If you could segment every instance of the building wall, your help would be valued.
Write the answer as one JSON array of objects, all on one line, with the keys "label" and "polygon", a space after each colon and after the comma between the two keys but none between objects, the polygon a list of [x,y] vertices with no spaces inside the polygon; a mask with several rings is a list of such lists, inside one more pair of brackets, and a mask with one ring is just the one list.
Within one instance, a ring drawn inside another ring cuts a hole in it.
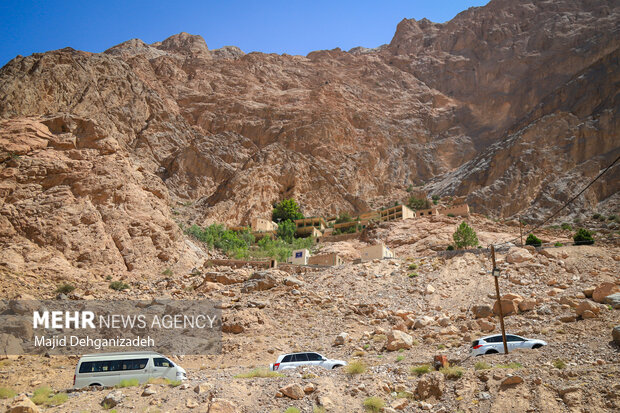
[{"label": "building wall", "polygon": [[344,262],[339,255],[335,253],[325,254],[321,255],[313,256],[308,259],[308,264],[313,265],[322,265],[331,266],[342,265]]},{"label": "building wall", "polygon": [[418,210],[417,212],[417,216],[419,217],[435,215],[439,215],[439,212],[437,208],[432,208],[430,209]]},{"label": "building wall", "polygon": [[416,212],[412,210],[408,207],[404,205],[400,205],[402,206],[402,219],[406,219],[415,218],[416,216]]},{"label": "building wall", "polygon": [[258,232],[269,231],[275,231],[277,228],[277,224],[269,220],[264,219],[260,218],[254,218],[251,222],[252,231]]},{"label": "building wall", "polygon": [[366,247],[360,250],[361,260],[364,261],[369,261],[374,259],[393,258],[394,254],[390,249],[383,244],[377,244],[370,246]]},{"label": "building wall", "polygon": [[456,205],[449,207],[442,208],[438,211],[443,215],[446,215],[451,214],[457,216],[469,216],[470,212],[468,204],[458,204],[460,205]]},{"label": "building wall", "polygon": [[298,265],[307,265],[310,254],[308,249],[299,249],[301,250],[296,250],[292,251],[292,255],[288,258],[287,262]]}]

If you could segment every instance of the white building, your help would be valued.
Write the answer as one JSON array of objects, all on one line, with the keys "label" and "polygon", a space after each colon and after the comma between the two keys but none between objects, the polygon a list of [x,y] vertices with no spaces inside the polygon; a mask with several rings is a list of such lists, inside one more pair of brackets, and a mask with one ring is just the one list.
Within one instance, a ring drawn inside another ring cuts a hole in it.
[{"label": "white building", "polygon": [[308,249],[299,249],[301,250],[296,250],[292,251],[292,255],[287,260],[288,263],[299,265],[308,265],[308,260],[310,256],[310,253]]},{"label": "white building", "polygon": [[382,243],[380,244],[374,245],[366,247],[360,250],[361,258],[362,261],[369,261],[375,259],[394,258],[394,254],[386,245]]}]

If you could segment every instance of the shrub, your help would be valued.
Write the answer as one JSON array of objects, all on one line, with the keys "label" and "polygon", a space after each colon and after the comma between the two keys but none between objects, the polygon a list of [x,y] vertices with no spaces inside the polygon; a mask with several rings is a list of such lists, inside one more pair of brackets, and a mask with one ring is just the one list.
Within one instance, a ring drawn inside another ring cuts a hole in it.
[{"label": "shrub", "polygon": [[31,398],[31,400],[34,404],[38,405],[42,405],[46,403],[50,397],[53,392],[52,388],[48,386],[44,386],[38,388],[34,390],[33,395]]},{"label": "shrub", "polygon": [[173,271],[169,268],[166,268],[162,273],[162,275],[168,276],[172,276],[173,275]]},{"label": "shrub", "polygon": [[424,374],[429,373],[431,368],[429,364],[426,364],[417,366],[411,368],[410,371],[411,374],[416,376],[420,376]]},{"label": "shrub", "polygon": [[65,393],[58,393],[56,394],[50,398],[48,400],[45,404],[48,406],[58,406],[64,403],[68,400],[68,395]]},{"label": "shrub", "polygon": [[582,228],[579,228],[573,238],[575,244],[582,245],[590,245],[594,244],[594,239],[591,232],[586,229]]},{"label": "shrub", "polygon": [[413,191],[413,185],[411,184],[409,184],[406,190],[409,193]]},{"label": "shrub", "polygon": [[15,397],[17,393],[13,390],[14,389],[4,387],[0,387],[0,399],[6,399]]},{"label": "shrub", "polygon": [[294,407],[289,407],[283,412],[286,413],[300,413],[300,410],[298,408]]},{"label": "shrub", "polygon": [[474,247],[478,245],[478,239],[476,234],[474,230],[464,221],[459,225],[459,226],[453,235],[453,239],[455,243],[456,248]]},{"label": "shrub", "polygon": [[564,369],[566,366],[566,362],[561,359],[557,359],[553,362],[553,366],[557,368],[558,369]]},{"label": "shrub", "polygon": [[325,407],[321,406],[314,406],[313,409],[313,413],[326,413],[326,411]]},{"label": "shrub", "polygon": [[451,366],[447,367],[441,367],[440,372],[444,374],[446,378],[451,379],[456,379],[460,378],[463,374],[463,369],[458,366]]},{"label": "shrub", "polygon": [[414,270],[418,268],[418,265],[415,263],[413,263],[409,265],[408,268],[410,270]]},{"label": "shrub", "polygon": [[366,411],[376,413],[376,412],[380,412],[383,408],[385,404],[384,400],[378,397],[370,397],[366,399],[365,399],[363,403],[363,405]]},{"label": "shrub", "polygon": [[264,369],[255,369],[247,373],[242,373],[235,376],[233,377],[238,378],[262,378],[277,377],[281,377],[284,375],[282,374],[277,372],[271,371]]},{"label": "shrub", "polygon": [[593,219],[597,220],[601,218],[601,215],[599,213],[595,213],[592,217]]},{"label": "shrub", "polygon": [[419,276],[420,275],[416,272],[413,272],[409,274],[408,277],[411,278],[415,278]]},{"label": "shrub", "polygon": [[366,364],[362,361],[353,361],[346,366],[345,371],[347,374],[351,375],[355,375],[364,373],[366,370]]},{"label": "shrub", "polygon": [[448,251],[451,251],[455,249],[453,245],[447,245],[449,246],[445,249]]},{"label": "shrub", "polygon": [[531,245],[537,247],[542,245],[542,241],[533,234],[530,233],[527,238],[526,241],[526,245]]},{"label": "shrub", "polygon": [[226,229],[222,224],[213,224],[201,229],[198,225],[193,225],[184,232],[207,244],[209,248],[217,248],[223,251],[229,255],[238,258],[244,258],[247,254],[248,247],[254,242],[254,237],[251,232],[247,229],[237,232]]},{"label": "shrub", "polygon": [[303,219],[304,215],[301,213],[300,208],[296,201],[293,199],[285,199],[278,203],[274,208],[272,212],[272,220],[276,222],[283,222],[287,220],[293,221],[299,219]]},{"label": "shrub", "polygon": [[432,195],[432,197],[431,197],[434,204],[436,205],[440,199],[440,196],[436,195]]},{"label": "shrub", "polygon": [[563,230],[567,230],[571,231],[572,230],[572,226],[568,223],[562,223],[561,225],[561,229]]},{"label": "shrub", "polygon": [[563,245],[562,243],[558,242],[557,242],[553,245],[556,247],[562,247]]},{"label": "shrub", "polygon": [[138,379],[127,379],[125,380],[121,380],[120,383],[115,386],[115,387],[120,388],[124,388],[140,386],[138,385],[140,384]]},{"label": "shrub", "polygon": [[451,213],[447,214],[448,217],[455,217],[455,215]]},{"label": "shrub", "polygon": [[430,207],[430,203],[428,199],[424,198],[418,198],[414,196],[413,196],[408,199],[407,205],[410,209],[414,210],[418,210],[429,209]]},{"label": "shrub", "polygon": [[337,224],[341,223],[345,223],[352,222],[353,220],[349,213],[345,212],[342,212],[338,217],[335,222]]},{"label": "shrub", "polygon": [[58,286],[55,292],[61,294],[68,294],[74,291],[76,287],[71,284],[65,283]]},{"label": "shrub", "polygon": [[397,362],[400,362],[404,360],[405,358],[406,357],[402,355],[400,355],[398,356],[397,357],[395,361]]},{"label": "shrub", "polygon": [[286,260],[291,254],[293,250],[302,249],[310,249],[314,244],[313,238],[297,238],[293,239],[292,243],[288,243],[280,238],[273,240],[268,237],[264,237],[256,244],[257,248],[249,250],[248,253],[250,257],[259,259],[262,258],[274,258],[281,262],[285,262]]},{"label": "shrub", "polygon": [[127,284],[121,281],[114,281],[109,284],[109,288],[114,290],[119,291],[125,290],[130,288],[131,287]]},{"label": "shrub", "polygon": [[608,218],[608,220],[613,221],[618,221],[618,216],[614,214],[612,216],[611,214]]},{"label": "shrub", "polygon": [[294,222],[290,220],[285,220],[278,225],[277,236],[281,239],[289,243],[292,243],[296,232],[296,226]]},{"label": "shrub", "polygon": [[476,365],[474,366],[475,370],[484,370],[492,368],[490,364],[486,362],[481,361],[474,364]]}]

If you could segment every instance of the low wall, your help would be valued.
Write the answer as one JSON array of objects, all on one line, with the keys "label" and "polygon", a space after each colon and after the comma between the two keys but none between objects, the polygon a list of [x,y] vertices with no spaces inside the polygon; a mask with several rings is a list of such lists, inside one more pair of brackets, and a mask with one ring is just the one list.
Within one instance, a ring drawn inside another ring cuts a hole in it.
[{"label": "low wall", "polygon": [[210,259],[205,262],[205,265],[223,266],[227,266],[233,268],[249,267],[260,268],[275,268],[278,266],[277,261],[273,260],[269,261],[255,261],[237,260],[215,259]]}]

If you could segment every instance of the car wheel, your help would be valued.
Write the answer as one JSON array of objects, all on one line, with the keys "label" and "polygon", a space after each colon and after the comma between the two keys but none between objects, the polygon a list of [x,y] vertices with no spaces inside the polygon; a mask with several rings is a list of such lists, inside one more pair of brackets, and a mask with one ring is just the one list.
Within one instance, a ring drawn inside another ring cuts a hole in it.
[{"label": "car wheel", "polygon": [[497,354],[498,352],[497,350],[491,349],[489,350],[487,350],[485,354]]},{"label": "car wheel", "polygon": [[342,365],[334,365],[332,368],[332,370],[336,369],[340,367],[342,367]]},{"label": "car wheel", "polygon": [[100,387],[104,387],[99,383],[93,383],[88,386],[90,387],[96,387],[94,386]]},{"label": "car wheel", "polygon": [[542,347],[542,345],[538,343],[536,345],[535,343],[532,347],[532,349],[537,349]]}]

